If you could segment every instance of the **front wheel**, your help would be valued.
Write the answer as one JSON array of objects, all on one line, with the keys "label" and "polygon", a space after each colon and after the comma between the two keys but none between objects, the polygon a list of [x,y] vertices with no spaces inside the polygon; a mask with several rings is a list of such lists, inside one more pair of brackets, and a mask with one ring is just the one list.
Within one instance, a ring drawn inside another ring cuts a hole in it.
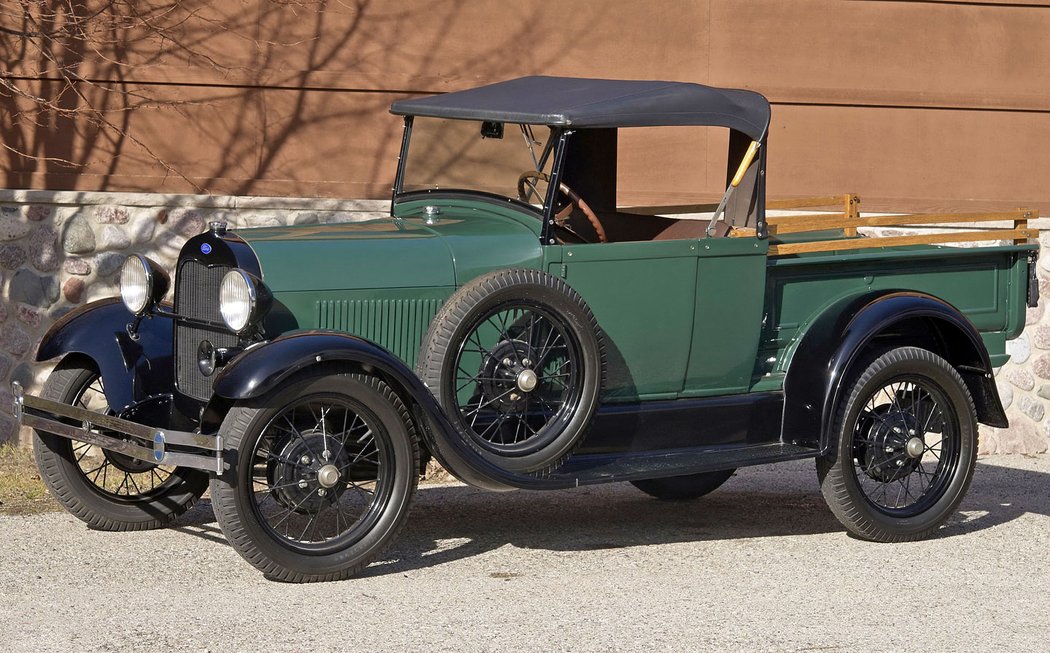
[{"label": "front wheel", "polygon": [[373,376],[314,372],[257,401],[233,407],[220,427],[229,448],[237,451],[236,463],[228,475],[212,480],[211,491],[216,517],[228,541],[241,556],[271,579],[295,582],[338,580],[351,576],[375,559],[394,538],[404,524],[418,480],[418,445],[404,404],[389,387]]},{"label": "front wheel", "polygon": [[[119,453],[102,449],[94,445],[37,430],[33,439],[35,458],[42,481],[66,510],[96,530],[127,531],[158,528],[168,524],[195,504],[208,486],[208,475],[202,471],[140,461]],[[109,415],[115,414],[108,404],[101,375],[91,362],[83,359],[67,358],[57,366],[46,381],[41,394],[43,398]]]},{"label": "front wheel", "polygon": [[955,511],[970,485],[976,461],[978,431],[973,400],[959,373],[944,359],[924,349],[904,347],[891,350],[874,359],[854,380],[837,409],[835,427],[838,443],[830,454],[816,462],[823,495],[833,513],[850,532],[863,539],[882,542],[896,542],[922,539],[934,533]]}]

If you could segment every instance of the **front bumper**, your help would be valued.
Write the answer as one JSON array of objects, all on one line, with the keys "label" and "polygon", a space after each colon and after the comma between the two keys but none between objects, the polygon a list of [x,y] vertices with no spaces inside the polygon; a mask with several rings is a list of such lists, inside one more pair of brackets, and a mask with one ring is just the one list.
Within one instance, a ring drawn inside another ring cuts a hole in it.
[{"label": "front bumper", "polygon": [[[225,471],[222,436],[154,428],[116,417],[94,412],[78,407],[26,394],[19,382],[14,382],[11,387],[14,398],[13,415],[22,425],[70,439],[91,444],[144,462],[197,469],[219,474]],[[69,423],[61,419],[79,422],[79,425]],[[174,451],[168,449],[169,445],[177,447]]]}]

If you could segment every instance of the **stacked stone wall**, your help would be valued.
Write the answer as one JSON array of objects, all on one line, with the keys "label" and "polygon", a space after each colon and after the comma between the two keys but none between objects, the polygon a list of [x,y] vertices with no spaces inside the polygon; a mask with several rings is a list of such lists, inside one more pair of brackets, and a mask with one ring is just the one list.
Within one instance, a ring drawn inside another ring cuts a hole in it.
[{"label": "stacked stone wall", "polygon": [[1046,452],[1050,443],[1050,313],[1045,309],[1050,299],[1050,255],[1044,254],[1050,246],[1050,232],[1041,236],[1041,256],[1037,266],[1040,300],[1038,307],[1027,309],[1025,331],[1017,338],[1007,342],[1007,351],[1010,355],[1009,363],[996,370],[996,384],[1010,423],[1009,429],[984,428],[982,432],[981,451],[985,453],[1018,453],[1033,454]]}]

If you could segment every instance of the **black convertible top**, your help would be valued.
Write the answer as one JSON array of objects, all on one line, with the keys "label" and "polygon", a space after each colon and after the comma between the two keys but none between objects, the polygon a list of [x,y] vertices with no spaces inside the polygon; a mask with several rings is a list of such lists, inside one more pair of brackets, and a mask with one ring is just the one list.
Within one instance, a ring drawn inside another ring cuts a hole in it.
[{"label": "black convertible top", "polygon": [[743,90],[714,88],[694,83],[659,81],[638,81],[530,76],[452,93],[395,101],[390,112],[400,115],[547,125],[556,127],[605,128],[641,126],[720,126],[737,130],[756,140],[762,140],[769,125],[770,109],[767,99],[759,93]]}]

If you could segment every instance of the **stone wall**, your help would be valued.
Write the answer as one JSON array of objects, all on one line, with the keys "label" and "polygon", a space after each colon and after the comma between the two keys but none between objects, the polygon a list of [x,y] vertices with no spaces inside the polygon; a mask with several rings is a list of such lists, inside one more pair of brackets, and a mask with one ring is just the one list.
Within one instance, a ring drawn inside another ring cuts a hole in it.
[{"label": "stone wall", "polygon": [[204,231],[209,221],[224,220],[233,227],[342,222],[380,217],[388,213],[389,202],[80,192],[0,191],[0,407],[0,443],[17,438],[16,424],[5,408],[11,404],[9,382],[17,380],[30,389],[37,389],[53,366],[31,362],[37,344],[50,325],[59,317],[81,304],[119,293],[117,273],[127,255],[140,252],[171,270],[185,240]]},{"label": "stone wall", "polygon": [[[235,227],[356,221],[387,215],[389,203],[380,201],[361,201],[173,195],[29,191],[0,191],[0,406],[10,406],[9,382],[16,379],[29,389],[38,388],[52,366],[31,362],[36,344],[53,321],[70,310],[89,301],[118,294],[117,272],[128,253],[142,253],[171,269],[185,240],[203,231],[209,221],[222,220]],[[1028,311],[1026,331],[1007,346],[1012,360],[996,372],[996,381],[1011,424],[1009,429],[982,428],[981,449],[983,453],[1042,453],[1047,451],[1050,435],[1050,315],[1044,308],[1050,299],[1050,256],[1045,256],[1038,265],[1042,301],[1039,307]],[[17,438],[15,422],[4,411],[0,411],[0,443]],[[1043,237],[1043,246],[1050,246],[1050,232]],[[905,231],[879,230],[889,236]]]},{"label": "stone wall", "polygon": [[[1040,302],[1038,307],[1028,309],[1025,330],[1017,339],[1007,342],[1007,351],[1011,356],[1010,362],[996,370],[996,383],[1010,423],[1009,429],[982,427],[981,453],[1020,453],[1033,454],[1046,452],[1050,443],[1050,345],[1050,313],[1045,309],[1050,299],[1050,256],[1041,251],[1042,256],[1037,266],[1039,282]],[[1050,247],[1050,233],[1041,235],[1041,247]]]}]

